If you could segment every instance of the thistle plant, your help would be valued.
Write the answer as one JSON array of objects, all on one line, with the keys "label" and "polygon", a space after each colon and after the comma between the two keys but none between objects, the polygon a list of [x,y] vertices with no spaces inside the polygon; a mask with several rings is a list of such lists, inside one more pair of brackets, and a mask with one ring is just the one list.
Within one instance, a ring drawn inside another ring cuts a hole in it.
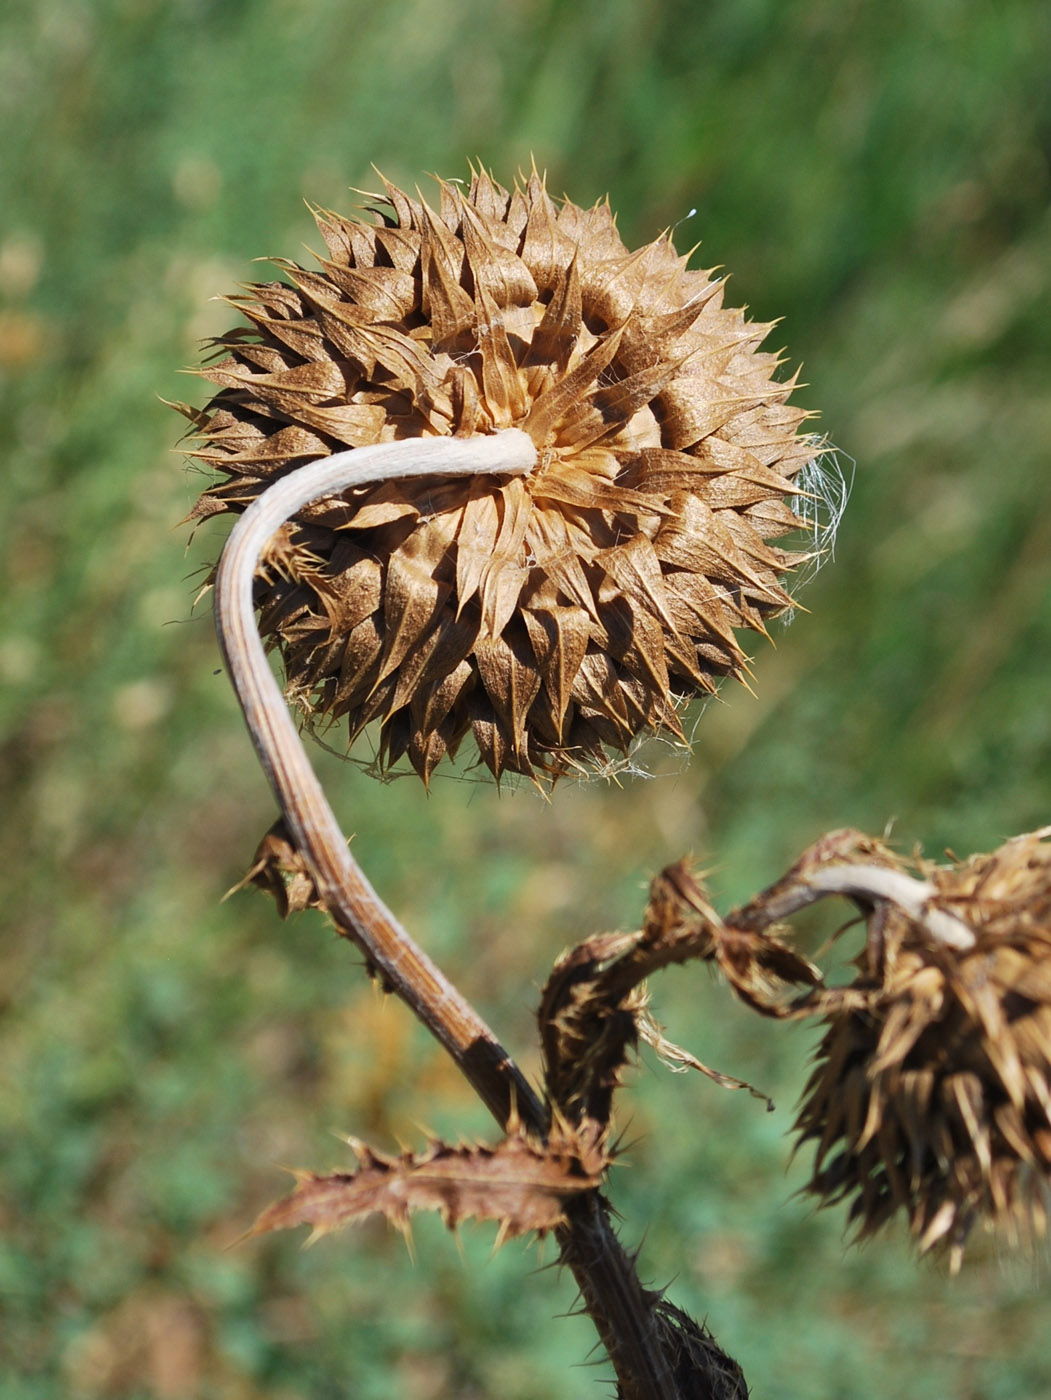
[{"label": "thistle plant", "polygon": [[[823,1200],[847,1199],[861,1235],[903,1211],[921,1249],[945,1249],[956,1267],[975,1221],[1042,1229],[1051,1144],[1051,859],[1039,833],[957,867],[908,869],[885,847],[851,832],[830,835],[766,892],[723,919],[684,864],[661,872],[639,932],[591,936],[559,961],[543,989],[538,1018],[545,1079],[538,1095],[487,1025],[384,906],[357,865],[311,768],[285,698],[308,725],[345,721],[351,745],[369,729],[379,772],[406,760],[423,781],[471,747],[494,779],[518,773],[542,787],[622,761],[642,735],[664,733],[683,743],[682,706],[748,669],[740,638],[790,606],[789,577],[814,549],[785,547],[814,517],[808,496],[823,449],[763,342],[769,329],[725,305],[723,280],[690,268],[666,234],[633,253],[621,242],[610,208],[552,200],[535,170],[509,192],[478,171],[467,188],[439,181],[436,208],[387,184],[363,218],[314,211],[327,252],[315,270],[282,261],[283,280],[252,285],[229,301],[249,323],[218,338],[202,374],[218,389],[204,409],[189,409],[196,457],[217,473],[192,514],[237,516],[213,578],[220,647],[282,815],[260,846],[249,877],[275,895],[282,913],[320,907],[451,1055],[495,1118],[503,1135],[492,1145],[431,1144],[395,1158],[354,1140],[355,1168],[328,1176],[302,1172],[294,1192],[262,1215],[257,1230],[307,1224],[320,1234],[378,1211],[402,1229],[415,1209],[497,1221],[500,1236],[552,1233],[613,1363],[622,1397],[746,1396],[744,1376],[703,1327],[644,1286],[612,1228],[605,1192],[616,1087],[640,1040],[705,1070],[692,1055],[669,1045],[647,1010],[646,977],[674,963],[711,961],[742,1000],[770,1018],[823,1017],[825,1032],[796,1126],[817,1148],[810,1190]],[[853,985],[834,989],[791,945],[782,921],[817,898],[851,899],[868,927]],[[266,643],[282,655],[285,695],[267,666]]]}]

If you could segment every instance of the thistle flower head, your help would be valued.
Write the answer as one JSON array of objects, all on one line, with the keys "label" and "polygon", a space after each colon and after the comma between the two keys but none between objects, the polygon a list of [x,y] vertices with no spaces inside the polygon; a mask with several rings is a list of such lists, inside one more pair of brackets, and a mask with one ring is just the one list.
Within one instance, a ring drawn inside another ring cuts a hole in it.
[{"label": "thistle flower head", "polygon": [[770,543],[801,524],[791,505],[799,472],[818,450],[788,399],[793,383],[774,380],[779,358],[758,348],[769,329],[724,306],[722,281],[689,267],[666,236],[630,253],[606,203],[587,209],[551,199],[536,172],[510,192],[478,172],[467,190],[440,181],[437,208],[388,184],[374,223],[314,211],[327,251],[316,271],[281,262],[287,280],[254,285],[230,301],[251,323],[216,340],[219,357],[201,371],[219,390],[194,420],[200,440],[195,455],[221,474],[195,506],[196,517],[243,510],[275,477],[319,455],[401,438],[483,434],[514,426],[531,435],[540,460],[529,478],[390,481],[308,506],[273,544],[258,590],[261,629],[282,651],[288,691],[310,714],[348,721],[351,740],[376,720],[381,769],[406,755],[424,781],[470,732],[488,769],[552,777],[607,762],[608,751],[626,752],[637,734],[664,730],[682,738],[677,703],[746,670],[735,629],[757,630],[791,602],[778,580],[801,557]]},{"label": "thistle flower head", "polygon": [[924,874],[937,891],[930,906],[964,920],[975,932],[972,948],[949,947],[901,909],[886,904],[870,916],[868,944],[853,987],[823,994],[828,1024],[796,1125],[802,1139],[818,1144],[809,1191],[827,1201],[846,1199],[860,1236],[870,1235],[901,1210],[921,1250],[942,1252],[956,1269],[972,1226],[983,1220],[1023,1237],[1045,1233],[1051,1161],[1051,849],[1044,832],[1016,838],[994,852],[952,867],[925,867]]}]

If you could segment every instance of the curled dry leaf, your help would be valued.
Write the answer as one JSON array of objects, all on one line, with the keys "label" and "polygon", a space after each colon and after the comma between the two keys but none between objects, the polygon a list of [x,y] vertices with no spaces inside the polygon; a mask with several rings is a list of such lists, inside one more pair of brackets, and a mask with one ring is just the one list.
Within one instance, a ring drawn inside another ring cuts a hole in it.
[{"label": "curled dry leaf", "polygon": [[424,1152],[387,1156],[356,1140],[347,1139],[359,1162],[356,1171],[319,1175],[309,1171],[296,1171],[297,1184],[291,1195],[264,1210],[250,1233],[254,1234],[306,1224],[312,1227],[310,1240],[378,1213],[400,1230],[407,1231],[413,1211],[436,1211],[450,1229],[466,1219],[498,1221],[498,1242],[532,1232],[543,1235],[565,1222],[565,1202],[599,1186],[604,1163],[587,1171],[571,1141],[556,1135],[543,1145],[521,1134],[510,1135],[495,1146],[452,1146],[436,1141]]},{"label": "curled dry leaf", "polygon": [[273,897],[283,919],[309,908],[323,908],[314,879],[306,861],[293,842],[282,819],[278,819],[262,839],[247,875],[228,893],[232,894],[252,883]]},{"label": "curled dry leaf", "polygon": [[686,946],[697,949],[691,955],[717,964],[740,999],[768,1014],[785,1014],[792,988],[820,985],[821,971],[767,929],[749,929],[733,916],[725,922],[710,903],[704,886],[683,862],[666,868],[653,882],[645,923],[649,938],[655,945],[671,949]]},{"label": "curled dry leaf", "polygon": [[315,211],[326,249],[317,271],[279,262],[285,280],[254,285],[229,301],[250,323],[215,340],[215,359],[200,372],[218,388],[205,410],[184,409],[200,442],[194,455],[221,475],[197,502],[196,518],[243,510],[277,477],[315,457],[396,439],[478,435],[514,426],[531,435],[540,462],[529,478],[391,481],[310,505],[276,542],[257,579],[261,629],[283,652],[288,690],[310,716],[347,720],[352,740],[375,720],[381,769],[406,755],[423,780],[471,734],[488,769],[554,776],[607,762],[640,734],[664,730],[682,739],[678,703],[747,670],[735,630],[757,630],[791,602],[779,579],[805,558],[772,543],[798,528],[808,494],[797,480],[823,449],[802,427],[807,413],[787,403],[795,381],[777,381],[779,355],[759,350],[768,328],[723,305],[723,280],[689,268],[666,235],[635,252],[624,246],[607,203],[588,209],[551,199],[536,171],[510,192],[479,171],[467,190],[439,181],[437,209],[387,184],[371,222]]},{"label": "curled dry leaf", "polygon": [[616,978],[616,987],[604,972],[619,972],[625,958],[631,958],[637,943],[637,934],[608,934],[588,938],[558,960],[542,992],[538,1018],[544,1061],[545,1090],[552,1109],[573,1124],[588,1124],[595,1138],[603,1137],[609,1126],[613,1093],[620,1083],[620,1074],[638,1037],[638,1018],[647,1000],[633,980]]},{"label": "curled dry leaf", "polygon": [[549,1101],[570,1123],[590,1123],[590,1131],[601,1137],[609,1128],[613,1094],[620,1081],[620,1073],[632,1049],[641,1039],[672,1064],[697,1069],[725,1088],[744,1088],[771,1106],[768,1097],[743,1080],[719,1072],[668,1040],[648,1012],[645,979],[663,967],[693,960],[717,962],[745,1000],[759,996],[758,988],[772,998],[773,979],[811,985],[820,979],[816,969],[773,936],[728,929],[711,906],[702,885],[683,862],[667,868],[653,881],[642,931],[593,936],[560,958],[545,986],[538,1012],[545,1067],[545,1087]]}]

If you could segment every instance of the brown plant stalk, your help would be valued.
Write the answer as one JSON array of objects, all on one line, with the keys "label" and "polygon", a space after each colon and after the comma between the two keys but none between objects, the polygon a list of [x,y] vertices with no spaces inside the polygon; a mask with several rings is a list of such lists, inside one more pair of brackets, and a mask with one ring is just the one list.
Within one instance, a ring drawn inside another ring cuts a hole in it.
[{"label": "brown plant stalk", "polygon": [[[318,898],[341,934],[359,946],[371,971],[401,999],[447,1050],[505,1132],[523,1130],[541,1144],[549,1137],[549,1115],[509,1055],[474,1008],[408,935],[377,895],[351,853],[311,765],[270,668],[255,622],[253,583],[267,545],[282,523],[311,500],[392,476],[528,473],[535,461],[536,451],[527,435],[512,429],[487,437],[396,442],[357,449],[310,463],[273,484],[239,519],[223,551],[215,579],[215,615],[220,646],[250,734],[298,854],[305,860]],[[563,1198],[562,1209],[548,1221],[614,1366],[623,1400],[679,1400],[683,1320],[654,1308],[660,1297],[643,1288],[633,1261],[616,1237],[602,1193],[588,1180],[583,1195]],[[294,1222],[287,1213],[262,1222],[261,1229]]]}]

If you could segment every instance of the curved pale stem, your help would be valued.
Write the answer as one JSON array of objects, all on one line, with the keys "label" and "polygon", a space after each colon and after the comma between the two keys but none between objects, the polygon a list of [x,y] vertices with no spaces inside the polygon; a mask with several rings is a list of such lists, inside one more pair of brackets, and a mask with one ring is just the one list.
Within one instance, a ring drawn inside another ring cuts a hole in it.
[{"label": "curved pale stem", "polygon": [[827,895],[838,894],[872,903],[886,902],[895,905],[910,919],[923,928],[932,941],[963,951],[973,948],[976,942],[975,930],[962,919],[936,903],[940,892],[932,882],[911,877],[900,871],[870,863],[857,862],[819,866],[788,879],[761,898],[764,924],[779,922]]},{"label": "curved pale stem", "polygon": [[393,478],[490,474],[527,474],[536,464],[536,450],[527,433],[512,429],[487,436],[406,440],[358,448],[311,462],[274,482],[238,519],[223,551],[215,579],[215,615],[221,650],[254,744],[295,845],[307,861],[322,901],[341,931],[355,942],[385,986],[396,993],[446,1048],[503,1127],[515,1113],[534,1130],[543,1130],[543,1112],[538,1100],[484,1021],[404,930],[370,885],[352,855],[301,743],[299,733],[267,661],[255,621],[252,584],[266,544],[283,523],[310,502],[359,486]]}]

